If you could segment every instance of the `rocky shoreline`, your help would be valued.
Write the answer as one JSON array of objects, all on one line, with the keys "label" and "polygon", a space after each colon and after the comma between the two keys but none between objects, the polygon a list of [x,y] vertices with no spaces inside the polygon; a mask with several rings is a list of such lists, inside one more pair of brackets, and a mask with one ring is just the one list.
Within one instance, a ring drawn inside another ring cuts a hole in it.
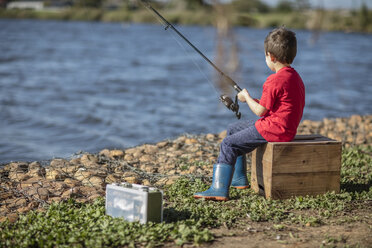
[{"label": "rocky shoreline", "polygon": [[[44,206],[54,202],[58,202],[72,198],[79,202],[88,202],[105,195],[105,185],[110,183],[126,181],[132,183],[155,186],[160,188],[173,183],[182,176],[210,178],[212,173],[212,164],[216,161],[219,150],[219,144],[226,135],[226,131],[216,134],[184,135],[172,140],[164,140],[155,144],[146,144],[123,150],[118,149],[112,150],[105,149],[96,154],[85,153],[70,159],[53,159],[46,166],[38,162],[14,162],[4,165],[0,170],[0,222],[7,220],[13,222],[17,220],[19,215],[31,210],[44,211]],[[359,116],[354,115],[348,118],[323,119],[322,121],[315,121],[303,120],[298,129],[298,134],[320,134],[336,140],[342,141],[345,147],[358,145],[363,146],[368,146],[372,144],[372,115]]]}]

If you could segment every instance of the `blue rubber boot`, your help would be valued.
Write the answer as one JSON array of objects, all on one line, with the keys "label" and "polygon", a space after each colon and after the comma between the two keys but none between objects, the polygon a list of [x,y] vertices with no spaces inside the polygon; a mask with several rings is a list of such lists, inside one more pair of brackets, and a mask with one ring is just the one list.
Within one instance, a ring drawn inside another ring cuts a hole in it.
[{"label": "blue rubber boot", "polygon": [[214,164],[213,169],[213,175],[212,184],[208,190],[194,194],[194,198],[204,198],[210,200],[227,201],[229,197],[229,188],[231,183],[234,167],[231,166],[227,164]]},{"label": "blue rubber boot", "polygon": [[232,181],[231,186],[240,189],[245,189],[249,187],[247,176],[246,156],[244,155],[240,156],[239,155],[236,161]]}]

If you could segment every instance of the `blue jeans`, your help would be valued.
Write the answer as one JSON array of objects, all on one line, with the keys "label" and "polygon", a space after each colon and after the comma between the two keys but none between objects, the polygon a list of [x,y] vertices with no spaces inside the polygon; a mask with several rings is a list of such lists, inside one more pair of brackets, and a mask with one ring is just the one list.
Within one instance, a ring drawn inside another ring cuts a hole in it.
[{"label": "blue jeans", "polygon": [[240,122],[234,123],[228,126],[227,135],[222,142],[220,146],[220,153],[217,162],[234,166],[236,161],[237,157],[243,155],[252,151],[259,146],[268,142],[260,135],[255,126],[255,121],[242,121]]}]

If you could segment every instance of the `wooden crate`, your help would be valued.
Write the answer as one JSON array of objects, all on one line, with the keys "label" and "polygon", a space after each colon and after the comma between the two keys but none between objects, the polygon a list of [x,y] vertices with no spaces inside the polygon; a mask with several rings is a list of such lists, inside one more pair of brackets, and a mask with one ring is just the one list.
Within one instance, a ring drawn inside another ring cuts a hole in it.
[{"label": "wooden crate", "polygon": [[270,142],[265,145],[259,147],[252,153],[251,186],[255,192],[262,194],[267,198],[278,199],[283,199],[295,196],[315,195],[322,194],[328,191],[334,191],[339,194],[340,188],[340,177],[341,157],[342,143],[319,135],[298,135],[293,142]]}]

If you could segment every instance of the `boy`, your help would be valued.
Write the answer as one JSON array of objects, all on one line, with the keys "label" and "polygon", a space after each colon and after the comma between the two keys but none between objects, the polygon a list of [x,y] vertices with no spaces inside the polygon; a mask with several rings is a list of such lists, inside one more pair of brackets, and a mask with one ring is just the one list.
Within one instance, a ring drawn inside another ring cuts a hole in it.
[{"label": "boy", "polygon": [[296,134],[297,128],[301,120],[305,103],[305,88],[300,76],[290,65],[293,61],[297,52],[297,41],[294,32],[282,27],[273,30],[267,36],[264,42],[266,62],[267,66],[276,73],[269,76],[263,86],[262,96],[260,100],[253,99],[247,90],[243,89],[238,95],[238,99],[242,102],[246,102],[253,113],[262,118],[256,121],[248,121],[240,122],[230,125],[227,130],[227,137],[221,142],[220,152],[217,163],[213,168],[213,178],[211,187],[207,190],[203,192],[199,192],[194,195],[195,198],[203,198],[215,200],[228,200],[230,185],[237,188],[248,188],[248,183],[246,175],[246,167],[245,154],[252,151],[259,146],[268,142],[287,142],[293,140]]}]

